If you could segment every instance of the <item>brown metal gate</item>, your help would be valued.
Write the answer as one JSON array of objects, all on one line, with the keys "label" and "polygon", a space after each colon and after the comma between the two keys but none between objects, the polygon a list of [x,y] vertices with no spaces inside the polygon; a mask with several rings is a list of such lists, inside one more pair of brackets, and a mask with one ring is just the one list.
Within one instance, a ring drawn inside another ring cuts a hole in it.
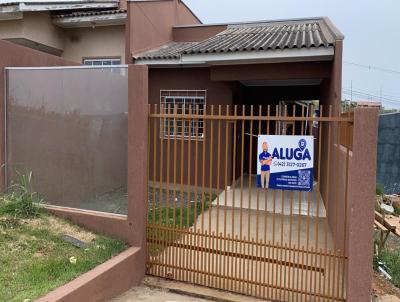
[{"label": "brown metal gate", "polygon": [[[351,140],[349,129],[353,120],[351,115],[332,117],[332,108],[318,108],[325,116],[311,117],[313,110],[296,109],[296,105],[285,109],[267,106],[190,106],[162,107],[156,105],[149,107],[149,192],[147,235],[147,274],[154,275],[263,298],[282,301],[345,301],[346,247],[347,197],[348,168]],[[257,141],[253,139],[259,134],[277,134],[281,123],[291,124],[291,134],[313,135],[315,142],[315,183],[313,192],[303,192],[276,190],[263,190],[256,188],[254,176]]]}]

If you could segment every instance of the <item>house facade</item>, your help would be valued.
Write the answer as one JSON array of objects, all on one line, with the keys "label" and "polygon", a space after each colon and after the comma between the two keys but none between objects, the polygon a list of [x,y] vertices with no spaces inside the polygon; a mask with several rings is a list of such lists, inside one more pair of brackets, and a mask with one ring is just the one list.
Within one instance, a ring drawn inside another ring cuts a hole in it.
[{"label": "house facade", "polygon": [[[34,118],[36,129],[43,129],[42,140],[49,133],[61,141],[64,139],[40,121],[53,114],[74,152],[49,152],[55,164],[67,164],[73,170],[68,157],[82,158],[73,164],[84,168],[83,162],[92,174],[105,173],[90,161],[92,156],[73,142],[75,130],[45,108],[60,93],[67,98],[70,96],[63,90],[70,75],[80,88],[73,92],[82,96],[82,102],[75,108],[65,100],[57,99],[65,108],[64,113],[83,135],[82,125],[94,146],[91,150],[99,159],[119,156],[118,165],[124,166],[126,161],[126,184],[122,191],[126,209],[122,216],[84,211],[87,200],[78,189],[72,195],[80,209],[70,209],[55,201],[51,211],[94,229],[126,239],[132,246],[138,247],[128,283],[118,283],[119,290],[139,281],[144,273],[279,301],[370,301],[375,166],[365,167],[364,161],[375,162],[377,112],[372,108],[357,108],[353,114],[341,115],[342,58],[344,36],[327,17],[204,25],[181,0],[132,1],[127,2],[87,1],[65,2],[56,5],[47,2],[2,5],[4,19],[0,29],[3,39],[0,48],[7,55],[0,59],[2,67],[8,67],[12,98],[1,88],[0,93],[19,110],[30,113],[33,107],[42,118]],[[257,137],[261,135],[307,136],[314,151],[313,174],[308,180],[312,188],[305,193],[291,190],[261,190],[255,183],[258,165]],[[112,104],[104,91],[104,107],[99,107],[95,97],[89,97],[93,106],[83,106],[85,110],[73,110],[84,104],[86,92],[96,94],[97,76],[117,91],[126,84],[127,112],[124,106],[125,93],[121,93],[118,128],[112,121]],[[90,88],[78,66],[31,70],[13,66],[65,65],[128,65],[122,73],[108,74],[104,68],[85,69],[89,78],[92,71]],[[126,151],[122,143],[102,149],[95,141],[111,142],[116,133],[127,133]],[[53,80],[52,89],[44,90],[30,82],[29,73]],[[7,130],[22,129],[22,138],[35,127],[23,127],[24,117]],[[19,78],[29,82],[27,90],[37,92],[37,101],[20,89]],[[58,175],[44,175],[49,187],[63,177]],[[32,149],[18,150],[29,162]],[[103,181],[89,193],[96,198]],[[81,173],[72,173],[75,183],[81,183]],[[33,24],[42,23],[44,30],[33,30]],[[45,162],[40,145],[37,154]],[[2,28],[13,28],[8,33],[2,33]],[[83,179],[92,185],[92,176]],[[117,87],[109,77],[122,85]],[[60,69],[59,81],[54,77]]]}]

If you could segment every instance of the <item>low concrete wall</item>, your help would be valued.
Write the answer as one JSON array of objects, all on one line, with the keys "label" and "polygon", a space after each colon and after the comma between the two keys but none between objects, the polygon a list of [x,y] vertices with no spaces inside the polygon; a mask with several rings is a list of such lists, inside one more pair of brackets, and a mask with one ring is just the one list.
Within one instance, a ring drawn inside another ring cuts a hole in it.
[{"label": "low concrete wall", "polygon": [[56,289],[40,299],[36,300],[38,302],[74,302],[83,301],[88,302],[107,301],[127,290],[141,281],[142,277],[134,272],[134,268],[143,260],[141,255],[143,252],[139,247],[132,247],[90,271],[82,275],[70,282]]},{"label": "low concrete wall", "polygon": [[390,114],[384,114],[379,116],[378,140],[377,161],[377,183],[382,184],[387,194],[400,193],[400,113],[394,113]]}]

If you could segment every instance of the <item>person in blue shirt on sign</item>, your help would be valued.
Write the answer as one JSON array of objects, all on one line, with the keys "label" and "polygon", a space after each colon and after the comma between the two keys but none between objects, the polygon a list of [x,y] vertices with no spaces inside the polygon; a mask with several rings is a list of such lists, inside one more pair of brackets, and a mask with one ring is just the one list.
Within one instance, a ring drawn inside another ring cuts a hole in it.
[{"label": "person in blue shirt on sign", "polygon": [[268,187],[270,176],[270,166],[272,162],[272,156],[268,151],[268,145],[266,141],[265,140],[262,144],[262,148],[263,152],[259,154],[259,161],[261,165],[261,188],[268,189]]}]

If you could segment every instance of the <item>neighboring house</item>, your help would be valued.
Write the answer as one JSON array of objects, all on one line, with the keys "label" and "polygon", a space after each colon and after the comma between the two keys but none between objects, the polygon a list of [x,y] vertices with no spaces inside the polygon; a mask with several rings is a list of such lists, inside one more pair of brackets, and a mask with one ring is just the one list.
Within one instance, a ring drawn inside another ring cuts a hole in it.
[{"label": "neighboring house", "polygon": [[378,183],[384,186],[385,193],[390,194],[400,194],[400,113],[391,113],[387,114],[380,114],[379,119],[377,162],[377,183]]},{"label": "neighboring house", "polygon": [[[87,65],[115,65],[129,63],[126,59],[126,48],[129,42],[129,38],[126,34],[127,10],[127,0],[82,0],[48,1],[30,0],[9,2],[2,0],[0,4],[0,39],[6,40],[64,58],[70,61]],[[168,17],[173,16],[178,23],[184,21],[184,24],[194,24],[200,22],[182,1],[154,1],[158,2],[169,2],[164,17],[159,19],[168,21]],[[145,26],[147,21],[143,19],[148,12],[144,11],[137,18],[141,25]],[[151,27],[146,26],[145,40],[158,32],[151,32]],[[150,2],[147,6],[151,9],[152,5]],[[145,1],[130,1],[139,3]],[[158,13],[158,9],[152,11]]]},{"label": "neighboring house", "polygon": [[0,38],[25,46],[62,57],[68,60],[89,65],[108,65],[125,63],[125,42],[126,4],[117,0],[97,1],[83,1],[69,0],[56,2],[52,1],[27,1],[0,2]]}]

